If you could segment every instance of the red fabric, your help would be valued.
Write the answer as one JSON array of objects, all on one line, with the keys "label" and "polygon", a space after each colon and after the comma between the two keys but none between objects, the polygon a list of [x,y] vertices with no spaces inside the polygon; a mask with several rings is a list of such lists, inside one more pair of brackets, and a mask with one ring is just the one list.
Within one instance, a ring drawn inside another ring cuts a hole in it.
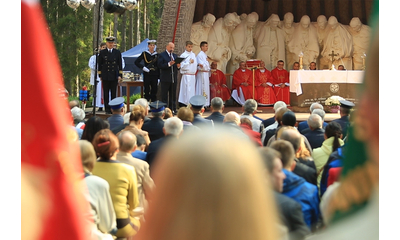
[{"label": "red fabric", "polygon": [[[284,69],[280,70],[276,68],[271,71],[272,78],[272,82],[274,85],[279,84],[281,84],[290,83],[289,78],[289,72]],[[283,88],[281,87],[275,86],[275,88],[274,89],[277,101],[283,101],[288,105],[290,105],[290,97],[289,86],[284,86]]]},{"label": "red fabric", "polygon": [[274,88],[268,85],[266,87],[262,86],[260,86],[264,83],[268,83],[266,82],[272,83],[272,77],[271,72],[267,69],[265,69],[264,73],[259,70],[261,69],[257,69],[255,72],[255,85],[257,94],[257,102],[261,104],[273,104],[277,101],[275,95]]},{"label": "red fabric", "polygon": [[[83,176],[83,171],[80,157],[79,146],[76,140],[76,133],[71,123],[72,116],[66,99],[61,97],[60,93],[64,90],[63,80],[58,58],[41,6],[39,2],[22,0],[21,5],[21,64],[21,97],[21,166],[30,166],[41,170],[47,178],[43,183],[49,191],[37,193],[42,194],[52,203],[47,206],[48,213],[43,219],[41,226],[39,239],[69,239],[79,240],[88,239],[87,235],[89,224],[83,217],[89,205],[82,194],[84,189],[79,184]],[[26,211],[20,215],[30,214],[29,209],[21,208]],[[40,46],[45,46],[45,52]],[[28,192],[21,191],[22,195]]]},{"label": "red fabric", "polygon": [[246,135],[248,135],[252,141],[254,141],[257,145],[262,146],[263,146],[261,140],[261,133],[255,131],[250,128],[250,126],[246,124],[240,124],[240,126]]},{"label": "red fabric", "polygon": [[[245,72],[242,72],[242,69],[238,69],[234,72],[232,82],[232,90],[237,89],[239,95],[240,91],[240,87],[242,89],[245,99],[245,100],[253,98],[253,72],[249,69],[245,69]],[[250,85],[246,86],[240,84],[245,82],[249,84]],[[254,96],[254,100],[255,98],[256,100],[256,96]]]},{"label": "red fabric", "polygon": [[228,87],[222,85],[226,85],[226,79],[225,74],[221,71],[217,69],[216,71],[211,71],[211,74],[209,79],[210,83],[210,89],[211,99],[215,97],[219,97],[224,101],[226,101],[230,99],[231,95],[230,91]]},{"label": "red fabric", "polygon": [[330,168],[328,174],[327,187],[328,187],[336,181],[338,181],[342,168],[343,167],[337,167],[335,168]]}]

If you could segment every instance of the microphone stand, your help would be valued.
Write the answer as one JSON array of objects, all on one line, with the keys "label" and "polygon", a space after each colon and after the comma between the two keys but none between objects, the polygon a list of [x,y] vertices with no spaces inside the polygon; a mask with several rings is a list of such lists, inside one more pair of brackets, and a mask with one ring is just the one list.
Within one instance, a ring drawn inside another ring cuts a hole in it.
[{"label": "microphone stand", "polygon": [[[174,65],[173,63],[170,67],[171,67],[171,71],[172,83],[170,87],[170,94],[173,96],[170,98],[172,101],[176,101],[175,99],[174,88],[173,90],[174,86],[174,81],[175,83],[173,66]],[[171,102],[171,111],[175,111],[174,107],[172,106],[174,106],[174,102]],[[170,53],[171,61],[175,60],[173,59],[172,50]]]},{"label": "microphone stand", "polygon": [[[97,92],[98,74],[98,58],[100,51],[100,49],[97,50],[99,51],[95,53],[96,55],[95,61],[94,84],[93,103],[93,116],[96,116],[96,104]],[[97,49],[99,45],[99,41],[100,23],[100,13],[102,2],[102,0],[100,0],[98,3],[98,15],[97,32],[96,45]]]}]

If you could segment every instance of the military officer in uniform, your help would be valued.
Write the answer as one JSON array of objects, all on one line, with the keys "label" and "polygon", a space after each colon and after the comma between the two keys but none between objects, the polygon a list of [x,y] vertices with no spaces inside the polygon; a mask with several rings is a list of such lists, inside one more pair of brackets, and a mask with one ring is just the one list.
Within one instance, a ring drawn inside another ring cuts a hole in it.
[{"label": "military officer in uniform", "polygon": [[104,97],[103,95],[105,109],[106,113],[111,114],[111,110],[109,104],[109,90],[111,93],[111,99],[117,98],[116,97],[118,82],[122,80],[123,67],[122,66],[122,57],[121,52],[117,49],[113,48],[113,46],[115,41],[115,37],[107,37],[106,40],[107,48],[100,51],[98,62],[98,74],[103,84],[103,91]]},{"label": "military officer in uniform", "polygon": [[142,52],[140,56],[135,60],[135,65],[139,68],[143,70],[144,86],[144,98],[149,102],[153,102],[157,100],[157,91],[158,81],[160,74],[160,72],[157,66],[158,53],[155,50],[156,44],[155,46],[156,40],[147,40],[148,46],[148,50]]}]

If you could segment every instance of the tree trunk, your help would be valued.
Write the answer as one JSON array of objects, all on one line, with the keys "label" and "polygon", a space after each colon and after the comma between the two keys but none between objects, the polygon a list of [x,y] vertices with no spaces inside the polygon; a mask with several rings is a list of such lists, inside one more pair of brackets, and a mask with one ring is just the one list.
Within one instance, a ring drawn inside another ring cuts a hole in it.
[{"label": "tree trunk", "polygon": [[103,4],[104,6],[103,0],[98,0],[94,8],[93,9],[93,40],[92,49],[94,49],[98,47],[103,40],[103,23],[104,11]]},{"label": "tree trunk", "polygon": [[128,45],[128,49],[131,49],[133,46],[134,40],[133,33],[134,25],[133,27],[134,21],[133,22],[134,15],[133,11],[130,11],[129,16],[129,30]]},{"label": "tree trunk", "polygon": [[121,31],[121,35],[122,35],[120,50],[121,52],[125,52],[126,50],[126,23],[128,11],[125,11],[122,18]]},{"label": "tree trunk", "polygon": [[117,37],[118,32],[118,18],[119,14],[115,13],[114,14],[114,24],[113,35],[116,39],[117,38],[117,43],[119,40]]},{"label": "tree trunk", "polygon": [[135,46],[139,44],[141,39],[140,32],[140,3],[138,0],[137,4],[138,6],[137,11],[137,15],[136,30],[136,39]]}]

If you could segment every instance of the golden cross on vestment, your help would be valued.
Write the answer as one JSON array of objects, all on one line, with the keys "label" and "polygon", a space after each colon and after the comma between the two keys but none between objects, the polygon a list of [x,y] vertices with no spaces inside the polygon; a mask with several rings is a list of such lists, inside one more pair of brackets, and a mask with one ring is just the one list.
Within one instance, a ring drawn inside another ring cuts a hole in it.
[{"label": "golden cross on vestment", "polygon": [[278,78],[280,81],[281,83],[283,78],[284,80],[284,76],[283,75],[279,75]]}]

